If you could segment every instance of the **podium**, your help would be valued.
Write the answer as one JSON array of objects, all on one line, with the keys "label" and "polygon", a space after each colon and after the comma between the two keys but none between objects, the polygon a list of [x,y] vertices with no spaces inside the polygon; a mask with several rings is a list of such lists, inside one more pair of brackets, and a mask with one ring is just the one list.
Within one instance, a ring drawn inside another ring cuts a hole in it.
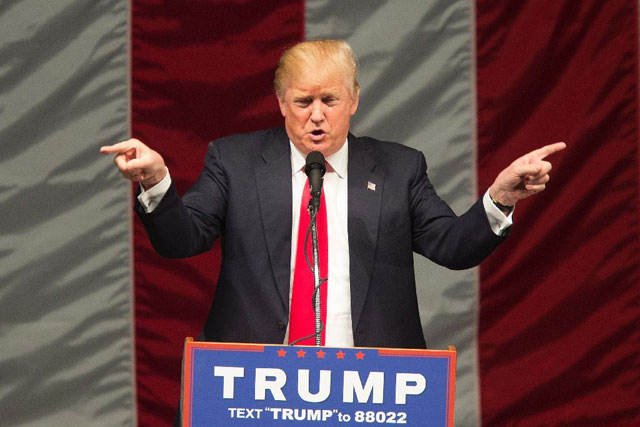
[{"label": "podium", "polygon": [[454,408],[456,353],[454,346],[442,351],[370,348],[347,348],[196,342],[189,338],[185,342],[182,381],[182,427],[214,426],[286,426],[360,424],[377,425],[396,424],[454,427]]}]

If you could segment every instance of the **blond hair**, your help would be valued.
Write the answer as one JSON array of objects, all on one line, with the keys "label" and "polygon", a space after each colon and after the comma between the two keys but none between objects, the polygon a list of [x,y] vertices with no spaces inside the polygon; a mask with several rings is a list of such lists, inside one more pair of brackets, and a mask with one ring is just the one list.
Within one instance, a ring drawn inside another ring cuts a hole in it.
[{"label": "blond hair", "polygon": [[337,71],[345,77],[345,84],[354,100],[359,94],[359,85],[356,78],[358,67],[356,56],[348,43],[342,40],[309,40],[297,44],[285,50],[280,59],[275,73],[274,88],[277,96],[283,98],[288,87],[304,70],[312,70],[320,76],[329,74]]}]

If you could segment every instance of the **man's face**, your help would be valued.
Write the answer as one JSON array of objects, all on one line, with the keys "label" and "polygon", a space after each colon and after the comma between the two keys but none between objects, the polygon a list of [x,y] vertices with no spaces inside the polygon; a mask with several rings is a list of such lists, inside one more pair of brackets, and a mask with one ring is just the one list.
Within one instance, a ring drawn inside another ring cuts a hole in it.
[{"label": "man's face", "polygon": [[318,78],[311,72],[304,73],[298,78],[293,80],[286,90],[283,98],[278,97],[281,112],[285,120],[285,127],[288,135],[293,143],[305,156],[312,151],[320,151],[326,157],[332,155],[342,147],[346,139],[349,129],[350,118],[357,110],[358,100],[357,93],[353,98],[345,84],[345,79],[338,73],[334,73],[327,76]]}]

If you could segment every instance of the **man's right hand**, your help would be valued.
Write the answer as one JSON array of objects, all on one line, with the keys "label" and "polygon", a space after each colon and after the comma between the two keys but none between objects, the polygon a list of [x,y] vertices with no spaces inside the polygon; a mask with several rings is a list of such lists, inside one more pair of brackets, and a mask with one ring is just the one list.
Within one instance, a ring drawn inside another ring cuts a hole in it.
[{"label": "man's right hand", "polygon": [[135,182],[140,182],[146,191],[162,180],[166,175],[166,169],[164,161],[160,154],[153,150],[137,139],[130,139],[110,146],[104,146],[100,148],[100,152],[104,154],[116,154],[114,162],[124,177],[129,180]]}]

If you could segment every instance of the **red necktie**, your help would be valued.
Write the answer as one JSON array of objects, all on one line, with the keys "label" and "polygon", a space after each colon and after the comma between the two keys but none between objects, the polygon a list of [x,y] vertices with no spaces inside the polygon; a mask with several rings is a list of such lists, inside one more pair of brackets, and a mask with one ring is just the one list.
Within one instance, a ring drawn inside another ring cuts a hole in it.
[{"label": "red necktie", "polygon": [[[289,339],[290,343],[300,338],[314,334],[315,330],[315,313],[312,299],[314,287],[314,279],[312,271],[308,266],[304,253],[305,238],[310,222],[310,216],[307,210],[310,198],[308,179],[303,188],[301,204],[295,265],[290,316]],[[320,271],[320,279],[327,278],[328,266],[328,254],[327,219],[324,194],[324,190],[321,194],[320,208],[316,217]],[[320,288],[321,302],[321,316],[322,322],[326,327],[327,282],[323,282]],[[310,264],[313,265],[313,255],[311,234],[309,234],[306,251]],[[296,344],[315,346],[315,338],[311,337]],[[325,342],[325,329],[322,333],[322,346]]]}]

